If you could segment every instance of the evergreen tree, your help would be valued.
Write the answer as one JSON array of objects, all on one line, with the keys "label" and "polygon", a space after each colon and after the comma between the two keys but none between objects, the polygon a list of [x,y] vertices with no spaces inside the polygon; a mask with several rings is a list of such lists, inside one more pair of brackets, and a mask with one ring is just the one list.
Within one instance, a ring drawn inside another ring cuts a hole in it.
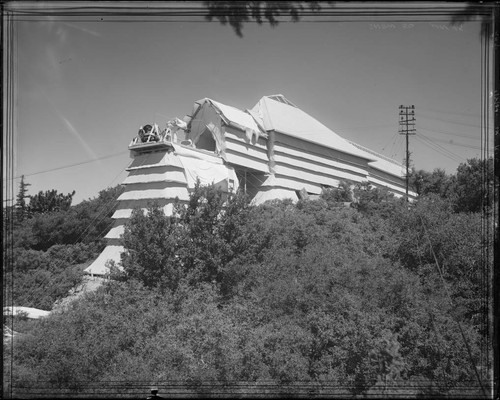
[{"label": "evergreen tree", "polygon": [[43,192],[39,190],[39,193],[33,196],[31,196],[29,210],[33,213],[45,213],[53,211],[66,211],[70,208],[71,204],[75,191],[66,195],[59,193],[54,189]]},{"label": "evergreen tree", "polygon": [[28,206],[26,203],[25,199],[29,197],[27,194],[28,189],[27,188],[31,184],[24,182],[24,175],[22,175],[18,194],[17,194],[15,207],[16,211],[16,216],[18,221],[23,221],[27,215],[28,210]]}]

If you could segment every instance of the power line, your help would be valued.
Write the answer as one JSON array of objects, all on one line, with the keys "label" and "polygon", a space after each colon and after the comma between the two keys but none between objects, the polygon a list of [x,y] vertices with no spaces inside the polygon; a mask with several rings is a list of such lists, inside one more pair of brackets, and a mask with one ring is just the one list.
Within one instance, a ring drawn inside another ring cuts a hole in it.
[{"label": "power line", "polygon": [[[75,239],[71,245],[74,245],[84,240],[88,237],[91,232],[89,229],[92,226],[96,226],[102,221],[106,218],[105,211],[107,211],[107,207],[112,203],[114,203],[113,206],[117,204],[117,199],[112,199],[105,203],[101,210],[90,222],[80,235]],[[47,283],[51,276],[47,274],[46,278],[41,281],[38,286],[32,289],[31,296],[27,296],[26,300],[28,303],[34,299],[36,295],[38,289],[40,289]],[[98,234],[102,234],[104,231],[109,229],[115,221],[113,220]],[[60,260],[60,265],[66,261]]]},{"label": "power line", "polygon": [[[470,148],[470,149],[483,150],[482,146],[473,146],[461,143],[455,142],[451,140],[447,140],[435,138],[431,139],[435,142],[440,142],[446,144],[463,147]],[[489,150],[490,152],[493,150]]]},{"label": "power line", "polygon": [[448,158],[460,163],[461,162],[466,160],[462,157],[452,152],[433,142],[432,140],[421,134],[420,134],[416,136],[417,141],[418,140],[425,145],[429,147],[435,151]]},{"label": "power line", "polygon": [[381,151],[384,151],[387,146],[392,142],[390,141],[394,142],[395,138],[397,137],[397,133],[394,133],[394,134],[384,146],[383,146]]},{"label": "power line", "polygon": [[478,136],[474,136],[462,134],[454,133],[446,131],[438,130],[427,128],[426,129],[426,125],[423,125],[423,126],[419,124],[419,129],[422,129],[431,132],[435,133],[439,133],[447,135],[460,137],[469,139],[474,140],[480,140],[480,137]]},{"label": "power line", "polygon": [[434,142],[434,141],[427,137],[421,134],[415,137],[422,143],[448,158],[449,158],[457,162],[461,162],[466,160],[462,157],[454,153]]},{"label": "power line", "polygon": [[435,120],[437,121],[449,123],[457,125],[479,129],[480,128],[480,124],[470,124],[459,122],[455,120],[444,119],[440,118],[432,117],[428,116],[424,116],[423,118]]},{"label": "power line", "polygon": [[[110,199],[104,204],[99,212],[92,219],[87,226],[73,242],[71,245],[74,245],[84,240],[88,237],[91,232],[90,227],[98,225],[102,221],[106,218],[105,212],[108,211],[110,205],[114,206],[119,202],[115,199]],[[31,296],[32,297],[28,296],[25,300],[29,302],[33,300],[36,294],[36,290],[40,289],[43,285],[47,283],[49,276],[47,276],[44,280],[43,279],[35,289],[34,287]],[[111,186],[118,176],[125,170],[126,166],[121,169],[119,173],[114,177],[109,186]],[[108,229],[115,221],[111,221],[104,229]],[[61,260],[60,262],[61,264],[65,261]]]},{"label": "power line", "polygon": [[[109,205],[113,202],[113,207],[117,205],[119,201],[115,199],[111,199],[105,203],[101,210],[92,220],[78,237],[72,244],[73,246],[77,243],[82,241],[88,237],[91,232],[89,228],[94,225],[97,225],[106,218],[104,212],[107,211]],[[115,222],[113,219],[99,234],[102,234],[110,228]],[[120,174],[124,171],[126,167],[123,167],[118,174],[114,177],[109,186],[111,186]],[[34,289],[39,289],[44,285],[49,278],[47,275],[46,279],[42,280],[39,285]],[[32,292],[31,297],[28,296],[27,299],[29,301],[33,300],[36,294],[36,290]],[[149,153],[142,162],[141,165],[144,165],[149,158],[150,157]],[[61,261],[62,264],[65,261]],[[95,220],[97,222],[94,224]]]},{"label": "power line", "polygon": [[[123,151],[121,152],[112,154],[104,156],[94,159],[66,165],[49,169],[26,174],[22,174],[25,176],[32,176],[44,173],[51,172],[64,169],[86,164],[118,156],[126,153],[129,151]],[[9,180],[18,179],[22,176],[15,176],[17,177],[9,178]]]},{"label": "power line", "polygon": [[402,135],[398,135],[398,137],[396,141],[394,142],[393,151],[391,158],[396,158],[396,156],[400,156],[402,153],[404,149],[404,139],[400,136]]},{"label": "power line", "polygon": [[474,113],[456,112],[439,110],[435,109],[429,109],[423,108],[419,106],[419,111],[423,110],[425,115],[425,112],[429,112],[435,114],[443,114],[458,115],[466,117],[473,117],[479,119],[480,119],[480,114]]},{"label": "power line", "polygon": [[432,142],[422,138],[421,136],[417,136],[416,138],[419,142],[433,150],[438,153],[452,160],[457,162],[461,162],[463,160],[457,156],[453,154],[449,154],[440,149],[437,145]]}]

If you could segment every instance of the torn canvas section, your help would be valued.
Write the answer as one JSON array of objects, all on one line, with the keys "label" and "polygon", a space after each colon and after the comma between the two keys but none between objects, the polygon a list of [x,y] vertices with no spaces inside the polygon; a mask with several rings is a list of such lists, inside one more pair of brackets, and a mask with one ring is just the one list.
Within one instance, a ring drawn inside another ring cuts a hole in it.
[{"label": "torn canvas section", "polygon": [[189,189],[193,189],[198,179],[202,185],[209,185],[213,184],[225,191],[236,191],[238,188],[238,180],[235,172],[233,168],[225,165],[219,157],[208,155],[195,150],[188,149],[184,147],[175,145],[175,151],[182,163],[187,183]]},{"label": "torn canvas section", "polygon": [[207,106],[211,103],[205,102],[197,108],[194,118],[190,121],[191,127],[189,137],[197,148],[201,148],[199,141],[201,136],[208,130],[210,133],[215,143],[215,153],[219,155],[223,159],[227,162],[226,154],[225,131],[223,125],[223,120],[221,115],[212,107]]},{"label": "torn canvas section", "polygon": [[217,150],[217,154],[226,161],[226,144],[224,138],[224,128],[220,125],[221,124],[217,125],[212,122],[209,122],[206,126],[210,131],[215,141]]}]

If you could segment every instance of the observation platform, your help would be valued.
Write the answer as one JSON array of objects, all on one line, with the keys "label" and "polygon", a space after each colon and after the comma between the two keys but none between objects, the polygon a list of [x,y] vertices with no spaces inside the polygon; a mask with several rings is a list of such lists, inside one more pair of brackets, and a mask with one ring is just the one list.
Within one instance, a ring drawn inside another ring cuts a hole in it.
[{"label": "observation platform", "polygon": [[156,124],[154,125],[146,125],[140,128],[137,136],[133,138],[128,147],[132,151],[137,152],[135,153],[146,152],[156,150],[169,149],[173,149],[173,138],[170,130],[166,130],[162,132],[158,132],[158,128]]},{"label": "observation platform", "polygon": [[141,152],[154,150],[165,149],[173,149],[172,141],[168,139],[161,139],[157,141],[142,142],[139,138],[134,138],[128,146],[129,150],[137,152]]}]

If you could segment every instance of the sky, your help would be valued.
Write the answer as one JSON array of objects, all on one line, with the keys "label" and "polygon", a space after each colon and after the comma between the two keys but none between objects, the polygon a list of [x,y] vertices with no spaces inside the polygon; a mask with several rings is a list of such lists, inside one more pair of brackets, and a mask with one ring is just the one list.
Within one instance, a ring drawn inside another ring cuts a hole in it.
[{"label": "sky", "polygon": [[459,164],[481,155],[481,53],[480,22],[474,21],[452,26],[448,17],[434,18],[416,17],[409,20],[393,19],[389,16],[356,18],[307,18],[293,24],[286,18],[276,27],[252,23],[244,24],[242,39],[230,27],[195,17],[171,18],[94,16],[75,15],[63,17],[48,15],[14,20],[16,50],[7,56],[15,58],[14,180],[14,188],[18,187],[22,174],[29,185],[28,195],[55,188],[60,194],[75,191],[73,204],[96,197],[101,190],[118,185],[127,175],[126,169],[130,161],[128,146],[141,125],[153,122],[164,128],[168,120],[189,114],[195,101],[206,97],[242,109],[250,109],[265,95],[280,94],[338,134],[402,163],[405,157],[405,136],[399,134],[399,105],[414,105],[417,135],[410,137],[411,162],[415,168],[430,171],[439,168],[454,174]]}]

